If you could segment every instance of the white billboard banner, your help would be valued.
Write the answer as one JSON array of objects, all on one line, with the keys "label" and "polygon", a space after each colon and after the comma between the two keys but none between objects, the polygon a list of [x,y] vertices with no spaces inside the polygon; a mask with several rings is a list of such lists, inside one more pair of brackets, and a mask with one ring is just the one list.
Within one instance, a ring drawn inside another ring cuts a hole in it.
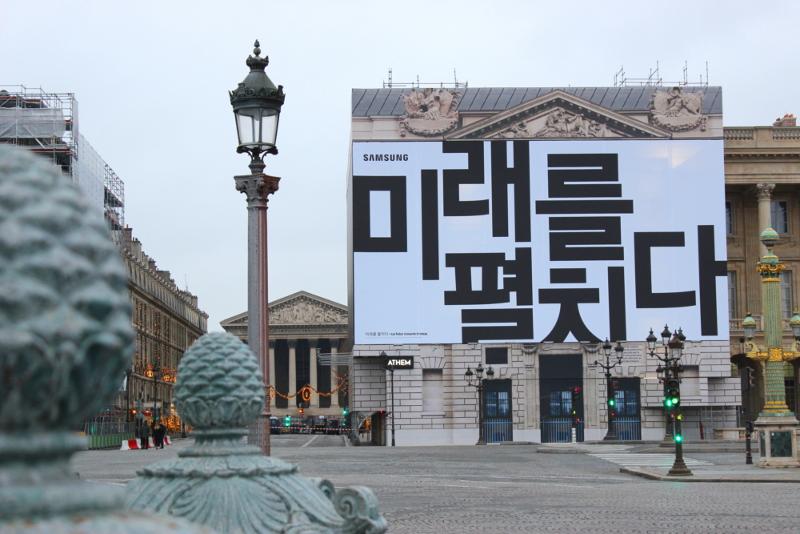
[{"label": "white billboard banner", "polygon": [[651,326],[658,333],[665,322],[682,329],[691,340],[722,340],[728,338],[723,152],[722,140],[628,140],[353,142],[351,191],[354,329],[356,344],[580,341],[645,339]]}]

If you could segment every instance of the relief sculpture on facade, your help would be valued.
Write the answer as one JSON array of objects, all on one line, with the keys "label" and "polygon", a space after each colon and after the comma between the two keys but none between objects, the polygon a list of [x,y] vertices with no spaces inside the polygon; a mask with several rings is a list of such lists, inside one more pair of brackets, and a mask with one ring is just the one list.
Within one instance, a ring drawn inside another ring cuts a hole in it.
[{"label": "relief sculpture on facade", "polygon": [[567,111],[561,108],[556,108],[547,115],[544,127],[534,133],[534,137],[605,137],[609,135],[606,125],[578,114]]},{"label": "relief sculpture on facade", "polygon": [[458,114],[456,108],[458,92],[442,89],[424,88],[426,89],[414,89],[403,96],[403,100],[405,108],[405,114],[400,124],[400,135],[404,136],[409,132],[418,135],[427,137],[440,135],[455,128],[458,123]]},{"label": "relief sculpture on facade", "polygon": [[322,305],[305,299],[298,299],[270,309],[270,323],[277,324],[309,324],[332,323],[346,323],[348,319],[346,313]]},{"label": "relief sculpture on facade", "polygon": [[667,91],[658,90],[653,95],[650,107],[651,111],[650,119],[653,124],[671,131],[688,131],[698,128],[704,132],[706,128],[706,116],[702,114],[703,92],[688,92],[684,93],[681,87],[674,87]]}]

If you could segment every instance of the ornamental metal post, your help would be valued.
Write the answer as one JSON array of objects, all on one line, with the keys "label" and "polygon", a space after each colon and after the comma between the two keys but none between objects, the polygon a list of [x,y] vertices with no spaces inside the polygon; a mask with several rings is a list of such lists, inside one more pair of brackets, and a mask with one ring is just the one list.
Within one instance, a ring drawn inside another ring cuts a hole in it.
[{"label": "ornamental metal post", "polygon": [[796,429],[799,425],[795,415],[787,405],[785,394],[784,369],[785,363],[800,357],[798,342],[800,338],[800,316],[796,313],[791,317],[790,324],[794,339],[791,349],[784,349],[783,344],[783,325],[780,289],[781,274],[785,267],[774,253],[773,249],[779,237],[775,229],[767,228],[760,235],[760,239],[767,251],[758,263],[757,270],[762,280],[762,303],[764,346],[760,347],[753,341],[756,330],[756,322],[749,312],[742,323],[747,343],[746,356],[762,364],[765,377],[764,405],[754,424],[762,436],[759,467],[779,467],[799,465]]},{"label": "ornamental metal post", "polygon": [[391,375],[391,396],[392,400],[391,407],[392,412],[391,415],[392,419],[391,432],[391,446],[395,448],[395,404],[394,381],[394,370],[393,367],[390,371]]},{"label": "ornamental metal post", "polygon": [[[485,435],[484,406],[484,391],[485,385],[483,376],[484,368],[480,362],[474,372],[468,367],[464,375],[468,386],[475,387],[478,394],[478,417],[479,435],[477,445],[486,445]],[[490,380],[494,378],[494,370],[490,365],[486,371],[486,380]]]},{"label": "ornamental metal post", "polygon": [[[268,196],[277,191],[280,178],[263,174],[265,166],[263,159],[265,154],[277,154],[276,140],[280,111],[285,98],[282,86],[275,86],[264,71],[269,61],[267,57],[260,57],[261,50],[258,41],[255,41],[253,54],[245,62],[250,69],[249,73],[236,89],[230,92],[230,100],[235,114],[238,139],[237,152],[250,154],[250,175],[235,176],[236,189],[246,195],[248,216],[248,344],[256,354],[262,372],[265,392],[269,392],[269,316],[268,301],[267,210]],[[253,443],[259,443],[264,455],[270,455],[270,403],[266,402],[259,421],[254,422],[249,438]]]},{"label": "ornamental metal post", "polygon": [[617,341],[616,345],[613,350],[616,354],[616,361],[612,363],[610,360],[612,348],[612,346],[607,337],[605,341],[601,346],[605,360],[605,364],[596,360],[594,363],[605,371],[606,384],[607,412],[607,417],[608,429],[604,440],[614,440],[618,439],[616,429],[616,402],[614,390],[611,380],[612,376],[610,370],[622,364],[623,353],[624,349],[620,341]]}]

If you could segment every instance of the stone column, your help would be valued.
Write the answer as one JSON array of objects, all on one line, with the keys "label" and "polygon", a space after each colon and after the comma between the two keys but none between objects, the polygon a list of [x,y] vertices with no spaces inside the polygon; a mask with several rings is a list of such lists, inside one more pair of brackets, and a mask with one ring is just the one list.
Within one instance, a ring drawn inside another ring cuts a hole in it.
[{"label": "stone column", "polygon": [[[275,387],[275,342],[270,340],[269,345],[269,384]],[[272,397],[274,398],[269,399],[269,405],[270,409],[276,407],[276,397]],[[269,391],[266,392],[269,394]]]},{"label": "stone column", "polygon": [[[338,339],[330,339],[331,363],[331,390],[335,389],[338,385],[337,366],[334,362],[338,349],[337,347]],[[338,390],[337,392],[331,396],[331,408],[338,408],[340,407]]]},{"label": "stone column", "polygon": [[[295,394],[297,390],[296,367],[296,340],[288,340],[289,351],[288,372],[288,381],[287,394],[291,396]],[[294,402],[294,406],[296,406],[297,399],[295,396],[294,401],[290,398],[289,405],[290,409],[292,406],[292,402]]]},{"label": "stone column", "polygon": [[[248,218],[248,345],[256,355],[261,369],[265,388],[269,386],[268,358],[269,320],[268,294],[267,229],[267,208],[268,196],[277,191],[280,178],[267,175],[263,173],[264,166],[263,161],[252,161],[250,165],[252,174],[235,176],[236,189],[246,195]],[[254,444],[259,444],[265,456],[270,454],[270,437],[269,404],[265,403],[263,415],[251,428],[248,439]]]},{"label": "stone column", "polygon": [[309,347],[309,381],[312,388],[311,397],[309,403],[309,407],[319,407],[319,398],[317,392],[318,385],[317,374],[317,365],[318,341],[314,339],[308,339]]},{"label": "stone column", "polygon": [[[775,188],[775,184],[771,183],[760,183],[756,185],[756,190],[758,202],[758,233],[767,228],[772,227],[771,214],[771,206],[772,194]],[[759,256],[763,256],[768,252],[763,243],[760,246],[760,251]]]}]

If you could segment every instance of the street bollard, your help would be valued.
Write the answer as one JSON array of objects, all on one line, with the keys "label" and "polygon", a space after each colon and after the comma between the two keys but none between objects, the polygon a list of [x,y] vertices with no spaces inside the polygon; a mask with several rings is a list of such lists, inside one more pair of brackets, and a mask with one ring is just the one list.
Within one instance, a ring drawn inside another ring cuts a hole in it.
[{"label": "street bollard", "polygon": [[68,462],[74,452],[87,448],[88,438],[74,433],[86,416],[92,416],[112,400],[130,362],[134,342],[126,274],[119,253],[111,241],[101,211],[89,206],[76,186],[51,163],[21,149],[0,144],[0,371],[0,534],[23,532],[45,534],[112,533],[211,533],[209,529],[173,518],[123,511],[123,488],[82,482],[74,474]]},{"label": "street bollard", "polygon": [[262,375],[256,356],[250,348],[232,334],[218,332],[204,335],[193,344],[180,360],[175,388],[175,404],[181,419],[194,428],[195,443],[178,453],[178,459],[163,461],[138,471],[138,477],[128,484],[128,504],[131,509],[171,514],[206,525],[219,531],[246,534],[289,532],[335,532],[379,534],[387,529],[386,521],[379,513],[377,500],[370,489],[363,487],[351,487],[335,490],[330,482],[301,478],[296,466],[262,454],[260,448],[246,443],[247,428],[262,412],[265,399]]},{"label": "street bollard", "polygon": [[752,433],[754,429],[753,423],[751,421],[747,421],[745,426],[746,430],[745,436],[746,450],[746,464],[750,466],[753,462],[752,456],[751,439]]}]

